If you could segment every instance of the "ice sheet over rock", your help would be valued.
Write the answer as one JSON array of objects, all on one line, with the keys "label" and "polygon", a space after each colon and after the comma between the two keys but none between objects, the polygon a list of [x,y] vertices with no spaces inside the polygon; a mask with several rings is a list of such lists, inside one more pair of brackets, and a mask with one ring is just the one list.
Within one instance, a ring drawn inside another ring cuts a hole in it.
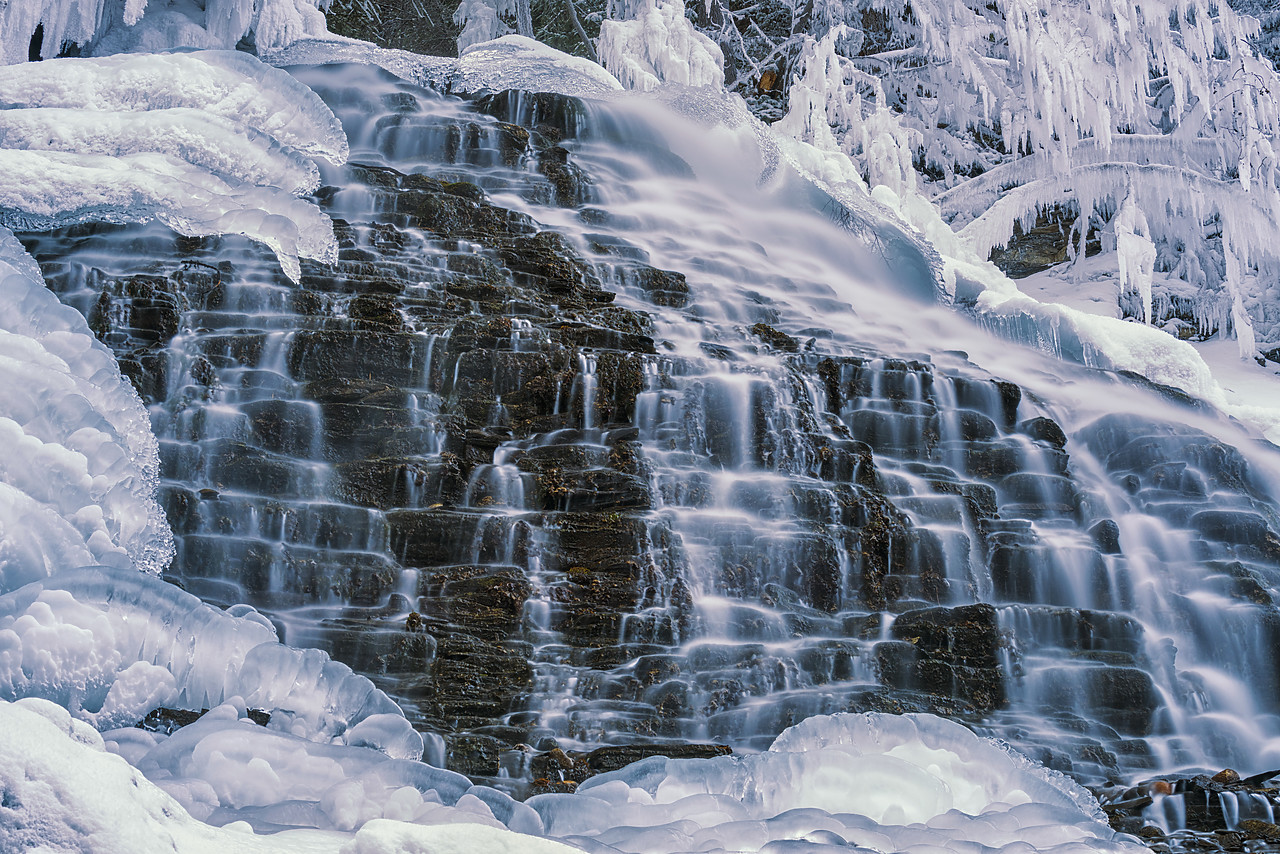
[{"label": "ice sheet over rock", "polygon": [[277,256],[287,277],[296,282],[300,277],[299,255],[332,264],[338,256],[331,220],[315,206],[271,187],[248,187],[228,183],[199,168],[165,155],[149,153],[116,157],[101,155],[0,149],[0,225],[19,230],[44,230],[87,222],[138,223],[155,219],[185,236],[240,234],[267,245]]},{"label": "ice sheet over rock", "polygon": [[0,436],[8,452],[0,462],[0,593],[44,577],[60,568],[107,562],[157,574],[172,558],[173,538],[162,510],[154,499],[158,475],[158,449],[145,409],[132,386],[122,377],[113,354],[92,335],[82,314],[62,305],[44,285],[37,265],[8,230],[0,229]]},{"label": "ice sheet over rock", "polygon": [[319,171],[314,163],[265,135],[240,123],[191,108],[156,109],[138,113],[46,108],[0,110],[0,148],[121,156],[150,152],[168,155],[206,170],[227,183],[275,187],[295,195],[310,193],[319,186]]},{"label": "ice sheet over rock", "polygon": [[90,59],[70,58],[0,67],[0,108],[59,108],[117,112],[135,112],[174,108],[191,108],[247,126],[278,141],[282,146],[338,164],[345,161],[349,149],[340,123],[314,92],[285,73],[241,51],[222,50],[155,55],[124,55]]},{"label": "ice sheet over rock", "polygon": [[358,743],[383,750],[395,758],[420,758],[423,744],[393,701],[369,681],[319,650],[298,650],[278,643],[271,623],[247,605],[220,612],[174,586],[127,568],[89,567],[61,571],[0,597],[0,698],[40,697],[57,702],[101,729],[131,724],[161,704],[196,710],[217,706],[232,698],[272,714],[272,727],[306,739],[326,742],[356,736]]},{"label": "ice sheet over rock", "polygon": [[406,80],[443,92],[470,93],[485,89],[493,90],[516,89],[532,92],[549,92],[578,97],[602,97],[622,89],[621,84],[605,69],[581,57],[572,56],[525,37],[510,35],[498,39],[473,45],[458,59],[426,56],[349,41],[301,40],[284,49],[265,53],[262,59],[276,66],[358,63],[378,66]]}]

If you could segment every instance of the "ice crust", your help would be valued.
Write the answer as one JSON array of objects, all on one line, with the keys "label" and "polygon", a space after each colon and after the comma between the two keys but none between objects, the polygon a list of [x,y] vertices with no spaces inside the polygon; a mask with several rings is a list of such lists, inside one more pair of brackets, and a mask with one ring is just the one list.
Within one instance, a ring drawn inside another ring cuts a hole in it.
[{"label": "ice crust", "polygon": [[291,281],[300,279],[299,256],[332,263],[338,255],[330,219],[311,203],[293,197],[316,189],[319,172],[307,155],[343,163],[349,150],[340,124],[324,103],[302,83],[246,54],[232,51],[206,51],[181,54],[57,60],[0,68],[0,224],[14,229],[41,230],[90,221],[129,223],[156,220],[185,235],[242,234],[271,247]]},{"label": "ice crust", "polygon": [[475,823],[425,826],[398,821],[372,820],[354,833],[291,828],[269,835],[257,834],[243,821],[217,827],[198,821],[179,802],[121,757],[108,751],[100,734],[53,703],[32,698],[13,703],[0,701],[0,790],[6,795],[0,805],[0,851],[73,851],[83,854],[173,854],[441,854],[567,854],[577,849],[552,841]]},{"label": "ice crust", "polygon": [[493,90],[516,89],[532,92],[551,92],[578,97],[600,97],[622,90],[622,85],[604,68],[583,58],[565,54],[532,39],[516,35],[506,36],[467,47],[459,59],[418,55],[405,51],[381,48],[362,42],[316,39],[300,40],[285,48],[263,54],[263,60],[279,67],[342,62],[376,65],[399,77],[443,93],[471,93],[486,89]]},{"label": "ice crust", "polygon": [[[422,756],[422,742],[393,701],[364,678],[319,650],[299,650],[279,644],[272,624],[247,605],[221,612],[163,580],[128,569],[105,567],[66,568],[0,597],[0,698],[36,696],[58,702],[78,717],[103,728],[132,723],[160,704],[204,710],[238,697],[240,703],[272,713],[272,728],[307,739],[328,742],[356,735],[360,743],[380,747],[401,758]],[[377,720],[360,728],[373,715]]]},{"label": "ice crust", "polygon": [[1082,789],[960,726],[931,716],[843,715],[814,718],[788,731],[764,755],[703,760],[652,758],[589,781],[575,794],[538,796],[525,806],[492,789],[471,786],[462,776],[357,747],[319,744],[256,726],[243,719],[243,705],[225,704],[169,737],[129,728],[101,734],[46,700],[0,701],[0,785],[9,796],[0,807],[0,848],[8,850],[37,845],[88,852],[149,851],[301,851],[559,854],[573,849],[594,852],[798,852],[1008,852],[1141,852],[1136,839],[1112,832]]},{"label": "ice crust", "polygon": [[170,561],[174,546],[166,518],[153,497],[158,477],[158,447],[144,407],[131,385],[122,377],[113,354],[92,335],[82,314],[62,305],[44,286],[38,266],[9,231],[0,226],[0,441],[9,451],[0,458],[0,594],[48,575],[57,568],[105,562],[157,574]]}]

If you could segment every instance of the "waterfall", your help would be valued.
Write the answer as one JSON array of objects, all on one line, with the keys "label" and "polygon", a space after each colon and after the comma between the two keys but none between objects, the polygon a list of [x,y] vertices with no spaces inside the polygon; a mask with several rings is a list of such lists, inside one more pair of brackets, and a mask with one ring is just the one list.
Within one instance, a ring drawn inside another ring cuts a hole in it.
[{"label": "waterfall", "polygon": [[[942,845],[1066,847],[1082,837],[1110,851],[1127,849],[1082,787],[1236,768],[1244,776],[1280,767],[1277,583],[1280,579],[1280,451],[1192,397],[1064,356],[1041,317],[1004,325],[944,298],[932,249],[898,222],[849,211],[778,158],[756,128],[709,94],[595,100],[507,91],[450,97],[367,65],[305,63],[291,70],[340,120],[352,150],[347,164],[321,163],[316,203],[333,219],[337,262],[301,258],[295,285],[272,250],[237,236],[179,236],[161,224],[84,224],[18,234],[61,302],[80,311],[141,394],[159,449],[159,497],[176,539],[169,610],[222,626],[236,673],[293,680],[318,694],[251,691],[235,679],[205,691],[210,714],[167,737],[109,728],[97,741],[130,760],[198,820],[267,832],[386,830],[371,820],[464,821],[555,837],[596,851],[794,850],[852,846],[883,851]],[[114,727],[135,707],[179,701],[181,683],[145,694],[149,669],[42,693],[0,682],[6,700],[31,692],[86,713],[66,722],[35,700],[6,711],[19,726],[71,731],[106,707]],[[0,633],[78,602],[78,583],[54,577],[0,596]],[[1272,808],[1228,791],[1218,808],[1231,828]],[[90,586],[108,603],[126,583],[110,573]],[[1152,806],[1168,831],[1184,801]],[[1010,811],[999,832],[968,817]],[[146,619],[146,592],[121,623]]]}]

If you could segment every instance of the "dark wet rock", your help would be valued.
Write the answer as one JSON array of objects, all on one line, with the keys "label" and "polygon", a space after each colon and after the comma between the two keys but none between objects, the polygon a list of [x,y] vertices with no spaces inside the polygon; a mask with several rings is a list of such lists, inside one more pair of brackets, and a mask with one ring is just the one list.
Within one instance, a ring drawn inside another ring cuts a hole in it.
[{"label": "dark wet rock", "polygon": [[704,759],[733,754],[731,748],[725,745],[688,743],[637,743],[603,747],[587,752],[567,752],[558,748],[533,756],[530,770],[536,780],[579,783],[599,774],[608,773],[649,757],[662,756],[677,759]]},{"label": "dark wet rock", "polygon": [[1208,403],[1185,392],[1178,388],[1153,381],[1141,374],[1126,370],[1122,370],[1117,373],[1126,380],[1151,390],[1170,401],[1196,410],[1208,412],[1212,410],[1212,406]]},{"label": "dark wet rock", "polygon": [[418,590],[425,613],[443,617],[463,630],[481,637],[506,638],[517,628],[524,605],[531,591],[531,583],[518,569],[464,565],[433,569],[420,578]]},{"label": "dark wet rock", "polygon": [[646,266],[640,266],[628,271],[623,280],[641,289],[655,305],[681,309],[687,305],[689,298],[689,288],[685,275],[679,272],[662,270]]},{"label": "dark wet rock", "polygon": [[[1068,260],[1068,249],[1074,235],[1070,218],[1055,207],[1038,214],[1034,225],[1025,231],[1020,223],[1015,223],[1013,233],[1004,247],[993,249],[990,254],[990,260],[1006,274],[1012,278],[1023,278]],[[1094,232],[1090,232],[1086,247],[1086,254],[1091,256],[1101,252],[1101,245]]]},{"label": "dark wet rock", "polygon": [[551,145],[541,150],[537,156],[537,169],[552,184],[554,203],[566,207],[573,207],[591,201],[590,181],[585,172],[569,161],[569,153],[562,145]]},{"label": "dark wet rock", "polygon": [[511,709],[517,696],[532,686],[533,672],[526,658],[528,650],[518,644],[487,642],[462,633],[446,632],[436,638],[436,653],[426,676],[405,685],[401,690],[414,709],[439,731],[452,732],[482,725],[500,717]]},{"label": "dark wet rock", "polygon": [[1112,519],[1103,519],[1093,525],[1089,530],[1089,535],[1104,554],[1117,554],[1121,553],[1120,540],[1120,532],[1118,524]]},{"label": "dark wet rock", "polygon": [[1194,515],[1190,521],[1192,527],[1207,538],[1234,545],[1246,545],[1280,558],[1280,538],[1270,528],[1266,519],[1256,513],[1226,510],[1205,510]]},{"label": "dark wet rock", "polygon": [[472,777],[493,777],[499,774],[501,755],[507,750],[507,746],[503,741],[489,736],[472,734],[458,734],[445,737],[445,751],[446,768]]},{"label": "dark wet rock", "polygon": [[[152,401],[181,386],[166,405],[186,432],[164,442],[162,500],[183,546],[171,577],[216,602],[248,601],[267,610],[307,606],[325,617],[296,642],[323,647],[391,692],[417,726],[446,734],[450,766],[480,779],[527,766],[536,791],[570,790],[577,780],[649,755],[718,755],[720,747],[680,742],[690,732],[765,743],[770,735],[816,711],[932,712],[972,722],[1002,711],[1007,684],[1030,662],[999,632],[991,606],[939,607],[984,595],[969,578],[945,571],[948,556],[968,549],[993,572],[993,600],[1060,640],[1062,701],[1049,723],[1073,735],[1035,755],[1083,776],[1153,762],[1141,737],[1160,721],[1141,626],[1119,615],[1130,593],[1117,551],[1118,530],[1088,493],[1077,495],[1063,431],[1012,383],[944,371],[911,354],[826,354],[832,336],[817,327],[788,335],[765,295],[747,295],[737,340],[705,340],[694,359],[670,342],[655,343],[655,318],[626,306],[646,301],[666,320],[691,303],[684,274],[652,267],[646,252],[608,231],[638,224],[589,205],[592,189],[574,160],[583,104],[564,96],[498,93],[479,99],[489,119],[439,119],[450,162],[414,175],[353,163],[344,174],[368,190],[344,195],[337,264],[305,262],[302,286],[281,288],[265,321],[234,309],[239,288],[256,288],[260,275],[197,260],[214,257],[217,240],[192,241],[141,277],[98,279],[96,325]],[[1242,455],[1186,428],[1136,430],[1132,421],[1101,421],[1083,435],[1137,502],[1228,493],[1231,499],[1170,522],[1196,532],[1213,592],[1268,605],[1272,524],[1247,497],[1261,494]],[[493,200],[511,196],[572,206],[594,230],[583,247]],[[746,464],[763,471],[734,485],[733,501],[775,527],[722,519],[700,531],[683,514],[716,510],[728,471]],[[711,586],[743,636],[769,642],[712,643],[692,591]],[[574,694],[556,731],[540,726],[551,668],[574,668]],[[1055,558],[1069,558],[1098,592],[1097,611],[1070,609]],[[234,439],[217,438],[217,416],[198,404],[222,392],[237,407]],[[1079,522],[1092,528],[1064,557],[1045,532]],[[174,321],[196,341],[193,357],[165,364]],[[393,126],[407,133],[414,99],[391,99]],[[693,579],[694,549],[714,556],[715,578]],[[641,404],[688,415],[636,424]],[[1086,694],[1100,707],[1096,720],[1065,712]],[[592,755],[557,749],[584,741],[610,744]],[[743,346],[775,352],[775,359],[743,358]],[[208,473],[208,482],[177,481],[182,471]],[[349,211],[350,198],[367,199],[371,214]],[[109,326],[128,301],[130,324]],[[336,188],[322,189],[320,204],[338,201]],[[247,267],[256,249],[236,249]]]},{"label": "dark wet rock", "polygon": [[783,352],[795,353],[799,351],[799,344],[795,339],[762,322],[752,325],[748,331],[773,349]]},{"label": "dark wet rock", "polygon": [[1002,644],[993,607],[989,605],[973,605],[954,608],[937,608],[905,612],[894,621],[890,632],[901,643],[891,646],[881,643],[876,650],[882,657],[882,678],[888,684],[964,700],[981,710],[993,710],[1004,705],[1005,694],[998,653]]},{"label": "dark wet rock", "polygon": [[1018,430],[1033,439],[1046,442],[1060,449],[1064,448],[1067,440],[1066,436],[1061,427],[1050,418],[1041,416],[1025,421],[1018,425]]},{"label": "dark wet rock", "polygon": [[[151,711],[140,721],[135,726],[146,731],[169,735],[203,717],[210,710],[206,709],[198,711],[161,707]],[[247,719],[260,726],[267,726],[271,715],[262,709],[247,709]]]}]

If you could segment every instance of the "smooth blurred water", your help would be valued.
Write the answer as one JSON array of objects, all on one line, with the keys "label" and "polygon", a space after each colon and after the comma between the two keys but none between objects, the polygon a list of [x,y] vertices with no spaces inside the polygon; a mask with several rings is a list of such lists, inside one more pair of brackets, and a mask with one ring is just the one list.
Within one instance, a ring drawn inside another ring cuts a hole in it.
[{"label": "smooth blurred water", "polygon": [[[462,362],[426,313],[405,312],[412,338],[396,393],[384,404],[415,437],[414,463],[393,506],[364,507],[335,493],[341,458],[307,383],[308,341],[351,328],[351,299],[327,295],[308,311],[268,258],[233,240],[188,260],[219,298],[206,306],[188,293],[179,332],[158,356],[168,380],[151,412],[180,550],[173,577],[213,602],[249,601],[269,612],[290,644],[336,648],[339,632],[397,630],[417,605],[428,570],[476,565],[523,575],[530,592],[512,641],[528,645],[533,682],[503,717],[570,748],[636,740],[713,740],[751,751],[809,715],[902,705],[952,713],[1083,779],[1126,778],[1187,767],[1262,769],[1280,760],[1274,592],[1280,569],[1279,453],[1227,418],[1031,347],[1052,332],[1030,319],[1015,331],[1024,341],[998,337],[935,295],[933,256],[901,227],[855,216],[780,164],[756,129],[707,96],[565,104],[512,96],[489,110],[526,127],[559,124],[571,164],[589,176],[578,199],[561,200],[528,151],[512,158],[507,133],[494,117],[357,65],[296,70],[340,115],[355,161],[478,184],[490,198],[568,236],[624,307],[650,316],[656,353],[640,355],[643,387],[627,420],[599,406],[601,348],[581,350],[555,404],[569,427],[516,436],[500,396],[484,417],[494,439],[492,461],[473,467],[461,506],[442,508],[430,485],[444,464],[444,437]],[[636,442],[651,505],[621,513],[638,527],[636,598],[609,654],[594,660],[564,639],[563,570],[550,561],[571,507],[535,508],[525,457],[571,446],[600,473],[620,441]],[[322,168],[330,214],[351,224],[357,245],[376,260],[390,234],[405,298],[426,300],[443,287],[451,258],[480,248],[418,232],[335,166]],[[91,315],[102,270],[135,272],[160,230],[133,229],[91,238],[26,236],[63,299]],[[987,661],[914,650],[922,610],[992,605]],[[387,514],[439,510],[445,559],[424,567],[396,552]],[[688,277],[689,299],[656,301],[635,275],[635,260]],[[534,354],[553,345],[515,306],[503,351]],[[391,592],[364,597],[362,578],[391,575]],[[235,275],[210,273],[232,259]]]}]

